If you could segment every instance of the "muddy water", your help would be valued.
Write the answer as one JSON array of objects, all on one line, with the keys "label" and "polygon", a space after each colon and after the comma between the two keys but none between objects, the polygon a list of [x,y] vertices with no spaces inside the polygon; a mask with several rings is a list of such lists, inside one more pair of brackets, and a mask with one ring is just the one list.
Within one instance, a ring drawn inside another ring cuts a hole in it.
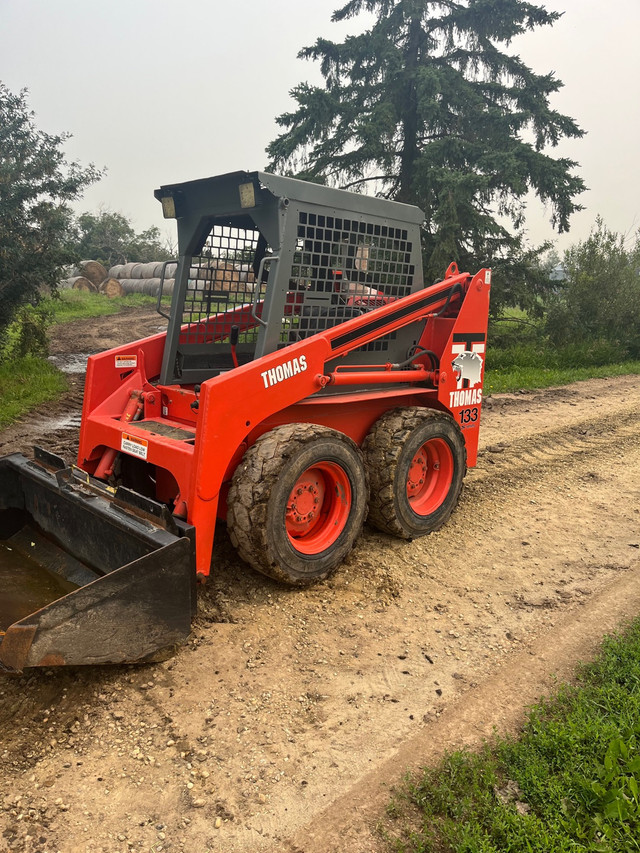
[{"label": "muddy water", "polygon": [[87,360],[89,353],[66,353],[49,356],[48,360],[60,370],[66,373],[75,374],[81,374],[85,372]]},{"label": "muddy water", "polygon": [[48,603],[65,595],[78,587],[63,578],[51,572],[18,550],[0,541],[0,636],[14,622],[39,609]]},{"label": "muddy water", "polygon": [[34,417],[31,421],[31,426],[42,434],[69,429],[78,429],[81,424],[81,413],[71,413],[69,414],[63,414],[53,417]]}]

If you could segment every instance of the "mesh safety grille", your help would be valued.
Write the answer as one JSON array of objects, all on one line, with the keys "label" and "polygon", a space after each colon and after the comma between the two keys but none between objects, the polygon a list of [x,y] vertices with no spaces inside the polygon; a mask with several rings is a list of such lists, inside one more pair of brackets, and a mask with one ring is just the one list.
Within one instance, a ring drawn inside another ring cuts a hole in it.
[{"label": "mesh safety grille", "polygon": [[[253,264],[260,234],[257,230],[215,224],[212,228],[198,256],[192,257],[186,294],[183,306],[181,344],[217,343],[228,339],[231,324],[238,325],[243,343],[255,343],[257,336],[256,323],[250,320],[250,310],[240,311],[242,305],[247,306],[253,301],[254,285],[254,275]],[[209,316],[206,329],[201,321]]]},{"label": "mesh safety grille", "polygon": [[[289,343],[350,319],[411,292],[415,271],[411,260],[412,246],[406,230],[376,223],[301,211],[298,217],[297,241],[287,302],[294,309],[283,320],[283,340]],[[366,345],[365,350],[386,350],[393,334]]]},{"label": "mesh safety grille", "polygon": [[[344,322],[410,293],[414,282],[415,268],[411,262],[412,246],[405,229],[354,219],[299,211],[296,242],[292,265],[282,285],[286,290],[282,317],[269,319],[279,324],[277,347],[282,347]],[[265,295],[265,283],[257,296],[255,276],[260,258],[272,254],[258,229],[230,224],[214,224],[197,256],[192,256],[183,310],[180,350],[184,356],[201,353],[203,347],[228,350],[231,326],[237,325],[239,330],[238,352],[249,358],[258,338],[259,324],[251,315],[251,304],[256,296],[259,304]],[[359,348],[368,351],[385,351],[394,337],[394,333]]]}]

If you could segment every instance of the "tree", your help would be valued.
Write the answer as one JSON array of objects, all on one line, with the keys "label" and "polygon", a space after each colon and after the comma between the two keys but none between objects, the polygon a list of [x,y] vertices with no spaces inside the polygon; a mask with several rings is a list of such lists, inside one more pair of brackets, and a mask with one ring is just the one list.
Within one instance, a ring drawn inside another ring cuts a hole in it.
[{"label": "tree", "polygon": [[129,219],[120,213],[101,209],[97,214],[87,212],[80,215],[76,223],[76,234],[72,245],[78,259],[88,258],[98,260],[108,268],[113,265],[133,261],[143,262],[163,259],[171,255],[171,248],[166,244],[161,242],[160,230],[154,226],[138,234],[134,230]]},{"label": "tree", "polygon": [[28,109],[26,90],[14,95],[0,82],[0,340],[20,305],[37,303],[44,289],[54,289],[64,266],[73,259],[67,245],[72,217],[69,203],[80,196],[84,188],[97,180],[101,173],[92,165],[86,168],[66,161],[62,149],[68,134],[51,135],[39,130],[34,123],[34,113]]},{"label": "tree", "polygon": [[[582,208],[573,201],[586,187],[572,171],[578,164],[568,158],[552,158],[546,151],[564,137],[581,137],[583,132],[572,119],[552,109],[549,99],[562,85],[553,74],[537,75],[518,57],[502,51],[517,34],[555,22],[560,15],[523,0],[351,0],[333,14],[332,21],[343,21],[365,11],[378,14],[370,30],[339,43],[321,39],[301,51],[299,57],[321,61],[324,88],[302,83],[291,92],[298,108],[275,119],[284,130],[267,148],[270,169],[362,191],[371,185],[379,195],[420,206],[426,215],[425,258],[427,276],[439,276],[452,259],[467,268],[489,263],[510,267],[513,258],[525,266],[524,218],[527,192],[532,191],[550,208],[552,222],[559,232],[568,231],[570,214]],[[511,282],[511,301],[527,294]]]}]

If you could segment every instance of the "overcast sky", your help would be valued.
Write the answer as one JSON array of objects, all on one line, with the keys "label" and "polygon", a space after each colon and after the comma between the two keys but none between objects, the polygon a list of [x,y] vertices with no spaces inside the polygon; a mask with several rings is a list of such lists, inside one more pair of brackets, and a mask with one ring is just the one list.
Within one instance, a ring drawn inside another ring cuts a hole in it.
[{"label": "overcast sky", "polygon": [[[101,206],[124,213],[139,231],[155,224],[169,234],[173,223],[164,223],[152,190],[161,185],[244,169],[262,169],[266,164],[265,146],[277,135],[275,117],[293,106],[287,92],[300,81],[321,82],[317,64],[296,59],[297,51],[320,35],[336,40],[364,28],[366,19],[357,18],[345,24],[331,24],[331,12],[343,4],[337,0],[209,0],[0,0],[0,78],[12,92],[28,87],[38,126],[50,133],[70,132],[74,137],[66,145],[67,157],[109,169],[105,178],[86,192],[78,210],[95,210]],[[558,240],[559,249],[587,235],[598,213],[612,230],[628,233],[640,227],[640,184],[637,156],[640,127],[640,52],[636,44],[640,26],[640,0],[550,0],[542,5],[566,14],[553,28],[542,28],[511,45],[538,74],[553,71],[565,84],[552,106],[572,116],[588,134],[584,139],[563,143],[555,152],[580,162],[579,172],[590,189],[580,199],[587,209],[573,218],[571,234]],[[530,202],[530,237],[534,243],[555,237],[540,202]]]}]

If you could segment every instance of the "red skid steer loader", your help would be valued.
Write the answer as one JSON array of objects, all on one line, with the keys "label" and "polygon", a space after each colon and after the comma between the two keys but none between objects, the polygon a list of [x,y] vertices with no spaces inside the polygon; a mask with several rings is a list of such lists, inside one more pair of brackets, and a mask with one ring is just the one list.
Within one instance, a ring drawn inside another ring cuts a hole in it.
[{"label": "red skid steer loader", "polygon": [[420,242],[421,211],[414,207],[259,172],[238,172],[217,177],[161,187],[155,194],[166,217],[178,220],[179,258],[166,332],[88,358],[77,466],[67,467],[63,460],[38,449],[32,461],[18,454],[0,458],[0,670],[19,673],[24,667],[145,661],[186,639],[195,607],[196,581],[209,575],[216,522],[225,521],[239,556],[257,570],[283,583],[302,586],[327,577],[353,548],[367,516],[378,529],[410,540],[442,526],[456,506],[467,466],[476,465],[491,271],[460,273],[452,263],[441,282],[424,286]]}]

